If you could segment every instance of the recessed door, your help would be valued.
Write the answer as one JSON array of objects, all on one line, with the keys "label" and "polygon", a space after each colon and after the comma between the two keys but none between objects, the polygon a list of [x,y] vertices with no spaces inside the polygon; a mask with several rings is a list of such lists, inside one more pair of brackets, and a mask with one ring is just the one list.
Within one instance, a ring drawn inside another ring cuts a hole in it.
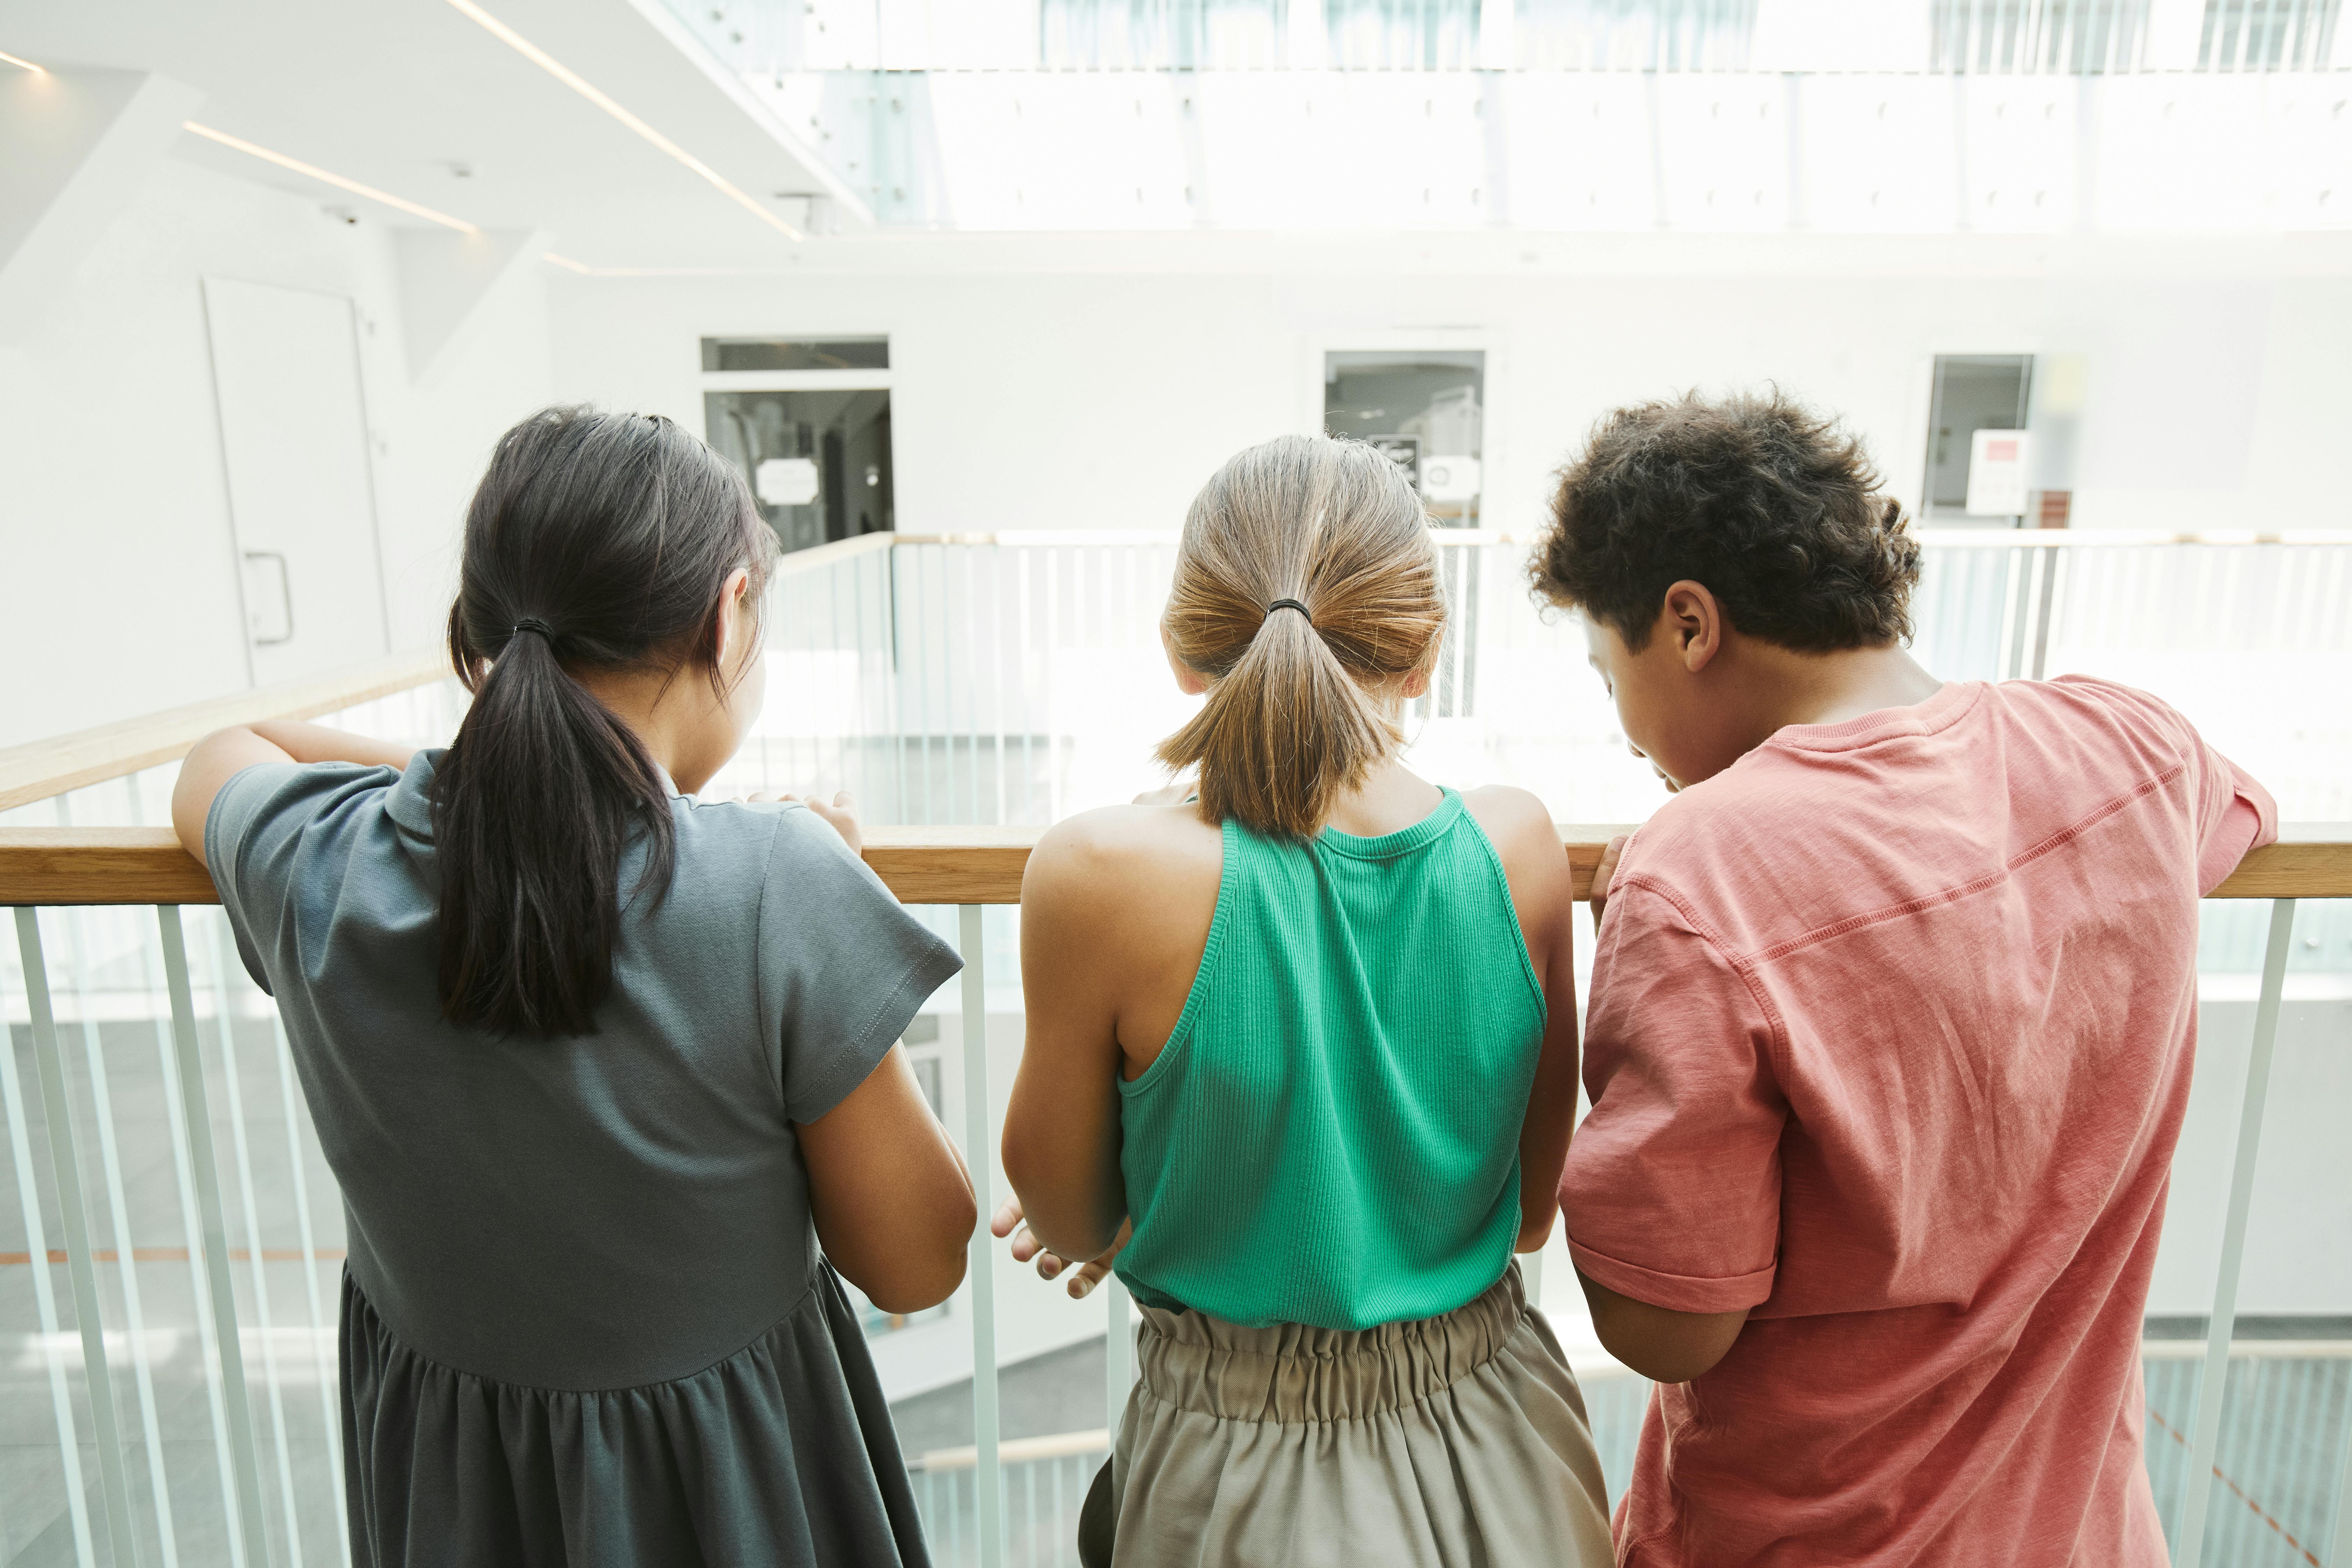
[{"label": "recessed door", "polygon": [[1990,447],[1997,462],[2021,467],[2033,363],[2032,355],[1937,355],[1935,361],[1925,492],[1927,521],[1944,526],[1961,523],[2012,525],[2020,521],[2027,505],[2022,492],[2008,495],[2016,487],[1986,484],[1987,443],[1979,432],[1993,433]]},{"label": "recessed door", "polygon": [[204,283],[223,450],[252,673],[257,685],[312,676],[388,652],[388,633],[357,344],[351,300],[332,295],[212,277]]}]

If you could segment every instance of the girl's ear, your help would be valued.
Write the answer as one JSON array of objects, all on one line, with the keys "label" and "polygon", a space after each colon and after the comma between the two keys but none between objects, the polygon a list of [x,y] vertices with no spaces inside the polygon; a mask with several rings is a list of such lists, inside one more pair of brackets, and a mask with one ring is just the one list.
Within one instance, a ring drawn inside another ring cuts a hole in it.
[{"label": "girl's ear", "polygon": [[1187,696],[1200,696],[1207,690],[1207,680],[1186,664],[1177,653],[1163,621],[1160,628],[1160,638],[1168,663],[1181,691]]},{"label": "girl's ear", "polygon": [[1404,679],[1400,689],[1400,695],[1406,700],[1417,700],[1428,693],[1432,677],[1430,668],[1424,668],[1409,673]]},{"label": "girl's ear", "polygon": [[745,641],[756,635],[756,614],[748,600],[749,567],[738,567],[722,582],[716,626],[716,644],[712,651],[716,668],[724,672],[741,658]]}]

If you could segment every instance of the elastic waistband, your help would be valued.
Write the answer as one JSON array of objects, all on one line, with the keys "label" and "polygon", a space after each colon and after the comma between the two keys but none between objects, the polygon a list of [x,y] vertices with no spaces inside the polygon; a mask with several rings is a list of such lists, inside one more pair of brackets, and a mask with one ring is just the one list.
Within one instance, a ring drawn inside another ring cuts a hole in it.
[{"label": "elastic waistband", "polygon": [[1496,1283],[1465,1305],[1439,1316],[1350,1331],[1290,1324],[1249,1329],[1202,1314],[1143,1306],[1139,1344],[1140,1381],[1147,1393],[1167,1404],[1222,1419],[1291,1424],[1352,1420],[1423,1401],[1478,1370],[1502,1351],[1528,1312],[1516,1258]]}]

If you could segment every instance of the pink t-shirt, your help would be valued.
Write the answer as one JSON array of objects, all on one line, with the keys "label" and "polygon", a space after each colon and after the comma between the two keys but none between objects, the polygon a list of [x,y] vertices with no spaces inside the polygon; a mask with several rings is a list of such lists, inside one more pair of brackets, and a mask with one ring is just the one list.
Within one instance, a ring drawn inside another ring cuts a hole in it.
[{"label": "pink t-shirt", "polygon": [[1729,1353],[1703,1377],[1656,1391],[1617,1521],[1620,1562],[1631,1564],[2162,1564],[2166,1553],[2142,1459],[2141,1319],[2194,1052],[2197,900],[2276,829],[2271,797],[2157,699],[2105,682],[2069,677],[2047,683],[1949,683],[1924,703],[1832,725],[1786,727],[1720,775],[1672,799],[1627,847],[1612,890],[1592,978],[1585,1076],[1593,1109],[1574,1137],[1560,1191],[1571,1253],[1586,1275],[1625,1296],[1680,1311],[1753,1310]]}]

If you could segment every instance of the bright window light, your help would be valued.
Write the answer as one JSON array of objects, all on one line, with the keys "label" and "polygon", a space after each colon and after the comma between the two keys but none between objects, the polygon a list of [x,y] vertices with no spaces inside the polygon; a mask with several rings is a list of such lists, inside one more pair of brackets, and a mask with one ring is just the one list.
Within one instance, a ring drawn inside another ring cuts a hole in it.
[{"label": "bright window light", "polygon": [[185,121],[183,129],[226,146],[369,199],[466,234],[478,233],[477,226],[196,122]]},{"label": "bright window light", "polygon": [[38,75],[48,75],[45,68],[28,60],[0,51],[0,61]]},{"label": "bright window light", "polygon": [[663,153],[698,174],[723,195],[790,238],[799,241],[803,237],[800,231],[766,208],[706,164],[471,0],[448,0],[457,9]]}]

